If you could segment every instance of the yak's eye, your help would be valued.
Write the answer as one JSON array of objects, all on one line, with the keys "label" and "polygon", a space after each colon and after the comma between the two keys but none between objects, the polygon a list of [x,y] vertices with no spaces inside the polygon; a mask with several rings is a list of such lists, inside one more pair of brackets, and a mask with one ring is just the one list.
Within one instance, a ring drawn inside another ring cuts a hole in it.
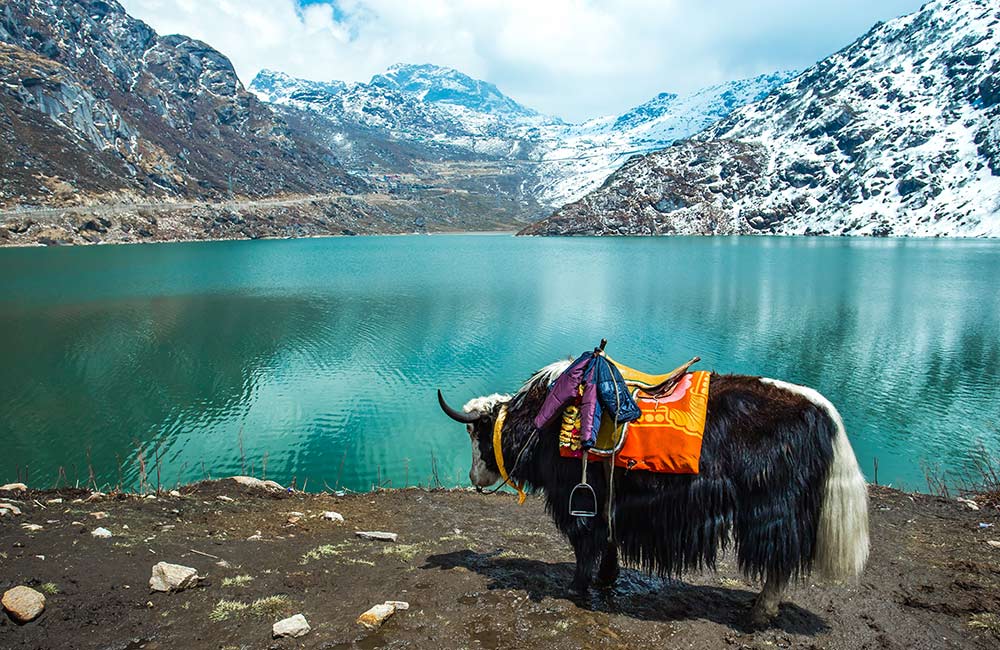
[{"label": "yak's eye", "polygon": [[474,436],[474,432],[475,430],[473,425],[469,424],[467,426],[467,432],[469,433],[470,437],[470,438]]}]

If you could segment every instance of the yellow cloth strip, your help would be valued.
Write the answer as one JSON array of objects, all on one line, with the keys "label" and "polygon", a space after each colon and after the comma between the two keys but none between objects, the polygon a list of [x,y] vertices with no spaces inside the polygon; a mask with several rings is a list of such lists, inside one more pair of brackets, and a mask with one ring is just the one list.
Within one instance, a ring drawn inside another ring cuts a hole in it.
[{"label": "yellow cloth strip", "polygon": [[676,369],[668,373],[657,375],[642,372],[624,365],[616,361],[606,355],[604,356],[616,366],[622,375],[627,385],[641,388],[655,386],[663,382],[683,366],[680,366]]},{"label": "yellow cloth strip", "polygon": [[518,501],[519,505],[523,504],[526,499],[526,494],[523,490],[523,482],[515,485],[510,479],[506,471],[501,446],[502,429],[507,413],[507,407],[505,403],[501,408],[494,426],[493,435],[493,444],[495,457],[499,472],[505,484],[509,485],[517,490],[518,494]]}]

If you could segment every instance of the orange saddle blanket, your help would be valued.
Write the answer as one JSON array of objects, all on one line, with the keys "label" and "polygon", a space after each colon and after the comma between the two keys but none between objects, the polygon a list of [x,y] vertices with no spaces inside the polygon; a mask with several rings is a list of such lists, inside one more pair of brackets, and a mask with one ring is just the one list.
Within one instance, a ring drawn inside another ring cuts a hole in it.
[{"label": "orange saddle blanket", "polygon": [[[603,422],[595,447],[590,453],[590,460],[602,460],[613,453],[616,466],[628,469],[665,473],[698,474],[706,418],[709,389],[710,371],[696,371],[685,375],[674,390],[666,397],[652,398],[637,389],[633,395],[642,414],[639,419],[614,431],[613,426]],[[580,457],[580,451],[561,445],[560,452],[563,457]]]}]

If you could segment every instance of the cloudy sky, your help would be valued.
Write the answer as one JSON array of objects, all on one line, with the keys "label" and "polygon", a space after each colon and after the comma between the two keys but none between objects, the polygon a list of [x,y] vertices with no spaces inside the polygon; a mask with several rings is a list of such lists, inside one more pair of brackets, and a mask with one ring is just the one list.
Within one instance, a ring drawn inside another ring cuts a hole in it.
[{"label": "cloudy sky", "polygon": [[918,9],[922,0],[496,0],[121,0],[128,11],[162,33],[182,33],[204,40],[230,57],[245,84],[263,67],[314,80],[364,81],[394,63],[432,63],[451,67],[498,85],[506,94],[535,109],[573,121],[621,112],[663,91],[684,92],[715,83],[781,69],[802,69],[851,42],[874,24]]}]

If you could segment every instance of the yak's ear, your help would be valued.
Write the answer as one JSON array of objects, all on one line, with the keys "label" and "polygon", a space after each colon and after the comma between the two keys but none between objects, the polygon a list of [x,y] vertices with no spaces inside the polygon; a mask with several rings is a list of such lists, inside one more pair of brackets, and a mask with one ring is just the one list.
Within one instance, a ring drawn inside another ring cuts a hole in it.
[{"label": "yak's ear", "polygon": [[440,389],[438,389],[437,394],[440,407],[447,416],[456,421],[465,424],[472,424],[485,417],[477,413],[467,413],[455,410],[447,404]]}]

